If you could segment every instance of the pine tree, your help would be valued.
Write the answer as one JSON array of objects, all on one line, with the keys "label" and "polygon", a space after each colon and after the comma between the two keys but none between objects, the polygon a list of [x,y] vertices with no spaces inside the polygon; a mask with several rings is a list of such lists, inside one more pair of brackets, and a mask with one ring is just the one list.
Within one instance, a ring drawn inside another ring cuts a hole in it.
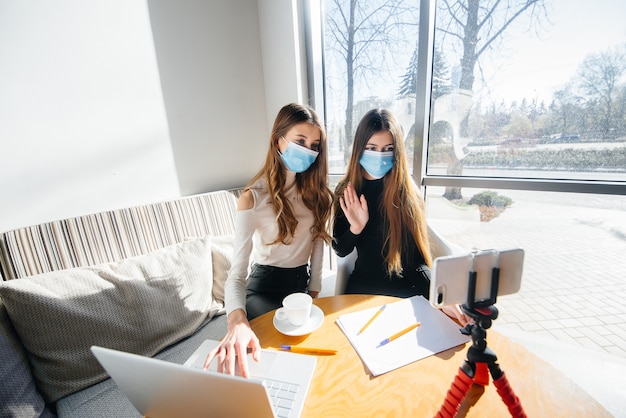
[{"label": "pine tree", "polygon": [[431,99],[434,100],[443,95],[449,93],[453,90],[453,86],[451,84],[451,79],[449,73],[449,66],[443,54],[439,48],[436,46],[434,50],[433,61],[432,92]]},{"label": "pine tree", "polygon": [[[449,66],[443,54],[439,48],[435,47],[433,58],[434,65],[433,65],[432,88],[432,100],[450,92],[452,89],[449,73]],[[402,78],[397,95],[399,97],[404,97],[410,94],[415,94],[417,83],[418,52],[417,47],[415,48],[406,72]]]},{"label": "pine tree", "polygon": [[402,78],[399,90],[397,96],[401,98],[411,94],[415,94],[416,90],[417,80],[418,56],[417,46],[413,52],[411,59],[407,68],[406,72]]}]

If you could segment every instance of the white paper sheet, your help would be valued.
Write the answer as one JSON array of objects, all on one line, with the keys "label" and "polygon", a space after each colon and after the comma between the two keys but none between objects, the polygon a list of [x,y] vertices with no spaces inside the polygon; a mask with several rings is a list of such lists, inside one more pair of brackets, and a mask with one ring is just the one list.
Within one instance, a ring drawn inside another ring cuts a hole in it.
[{"label": "white paper sheet", "polygon": [[[373,376],[378,376],[413,362],[467,342],[471,339],[460,332],[460,326],[438,309],[431,306],[429,302],[421,296],[410,297],[387,305],[380,315],[360,335],[358,332],[380,308],[380,306],[342,315],[336,321]],[[420,326],[383,346],[379,346],[380,342],[415,323],[420,322]]]}]

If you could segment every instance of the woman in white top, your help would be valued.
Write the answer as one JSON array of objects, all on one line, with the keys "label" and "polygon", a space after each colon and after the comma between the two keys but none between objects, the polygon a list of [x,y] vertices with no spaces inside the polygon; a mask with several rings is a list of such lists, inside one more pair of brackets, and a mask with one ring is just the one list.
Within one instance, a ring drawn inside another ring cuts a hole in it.
[{"label": "woman in white top", "polygon": [[[207,356],[205,367],[216,357],[219,370],[233,375],[237,360],[244,376],[248,375],[246,352],[250,348],[255,361],[260,357],[260,346],[258,339],[250,327],[249,320],[282,305],[282,299],[292,292],[306,292],[316,298],[321,289],[324,242],[329,243],[331,238],[327,230],[333,195],[327,184],[327,144],[325,132],[315,111],[307,106],[289,103],[279,111],[272,130],[269,147],[264,166],[247,185],[239,199],[236,217],[235,242],[232,265],[225,286],[225,302],[228,319],[228,331],[218,347]],[[248,267],[252,259],[252,266],[248,274]]]}]

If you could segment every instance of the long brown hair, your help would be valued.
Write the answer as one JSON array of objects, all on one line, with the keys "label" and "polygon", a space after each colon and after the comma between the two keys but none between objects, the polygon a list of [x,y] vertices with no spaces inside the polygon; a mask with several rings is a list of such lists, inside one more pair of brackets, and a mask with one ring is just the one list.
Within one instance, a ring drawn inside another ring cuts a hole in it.
[{"label": "long brown hair", "polygon": [[288,245],[294,235],[298,222],[294,214],[293,208],[289,200],[285,198],[283,189],[286,181],[286,168],[279,154],[278,141],[283,136],[295,125],[302,123],[312,124],[320,130],[319,154],[310,168],[303,172],[296,174],[296,186],[305,206],[313,212],[315,222],[311,228],[312,239],[323,238],[328,244],[331,239],[328,229],[328,221],[330,217],[332,202],[332,192],[327,185],[328,163],[328,151],[326,133],[315,111],[309,106],[292,103],[281,108],[276,117],[270,138],[270,142],[264,166],[252,179],[245,188],[247,190],[261,178],[265,179],[269,193],[271,202],[276,212],[276,221],[278,225],[278,237],[274,243],[281,242]]},{"label": "long brown hair", "polygon": [[384,176],[384,195],[379,209],[383,217],[383,223],[386,227],[383,248],[387,247],[386,261],[388,274],[402,274],[401,256],[403,235],[406,230],[414,240],[428,267],[432,264],[425,211],[425,205],[422,195],[409,174],[406,153],[404,145],[402,128],[400,124],[390,111],[383,109],[372,109],[365,114],[358,125],[352,147],[352,151],[346,174],[335,189],[334,208],[335,218],[340,211],[339,197],[343,195],[344,190],[349,182],[353,185],[358,194],[362,188],[363,180],[363,170],[359,162],[361,156],[370,138],[377,132],[386,131],[391,133],[394,143],[394,161],[392,169]]}]

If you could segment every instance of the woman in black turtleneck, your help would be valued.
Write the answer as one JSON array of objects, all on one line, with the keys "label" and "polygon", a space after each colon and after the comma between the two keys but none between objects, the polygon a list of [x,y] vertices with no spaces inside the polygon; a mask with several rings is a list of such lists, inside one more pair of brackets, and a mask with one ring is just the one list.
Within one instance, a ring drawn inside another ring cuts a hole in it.
[{"label": "woman in black turtleneck", "polygon": [[[333,228],[333,247],[339,258],[348,255],[356,248],[358,256],[354,269],[348,279],[346,293],[379,294],[406,298],[417,295],[429,296],[431,256],[423,197],[409,174],[401,126],[392,113],[384,109],[373,109],[366,113],[357,127],[351,157],[346,174],[335,189]],[[459,309],[443,309],[450,315],[464,323],[468,320]]]}]

